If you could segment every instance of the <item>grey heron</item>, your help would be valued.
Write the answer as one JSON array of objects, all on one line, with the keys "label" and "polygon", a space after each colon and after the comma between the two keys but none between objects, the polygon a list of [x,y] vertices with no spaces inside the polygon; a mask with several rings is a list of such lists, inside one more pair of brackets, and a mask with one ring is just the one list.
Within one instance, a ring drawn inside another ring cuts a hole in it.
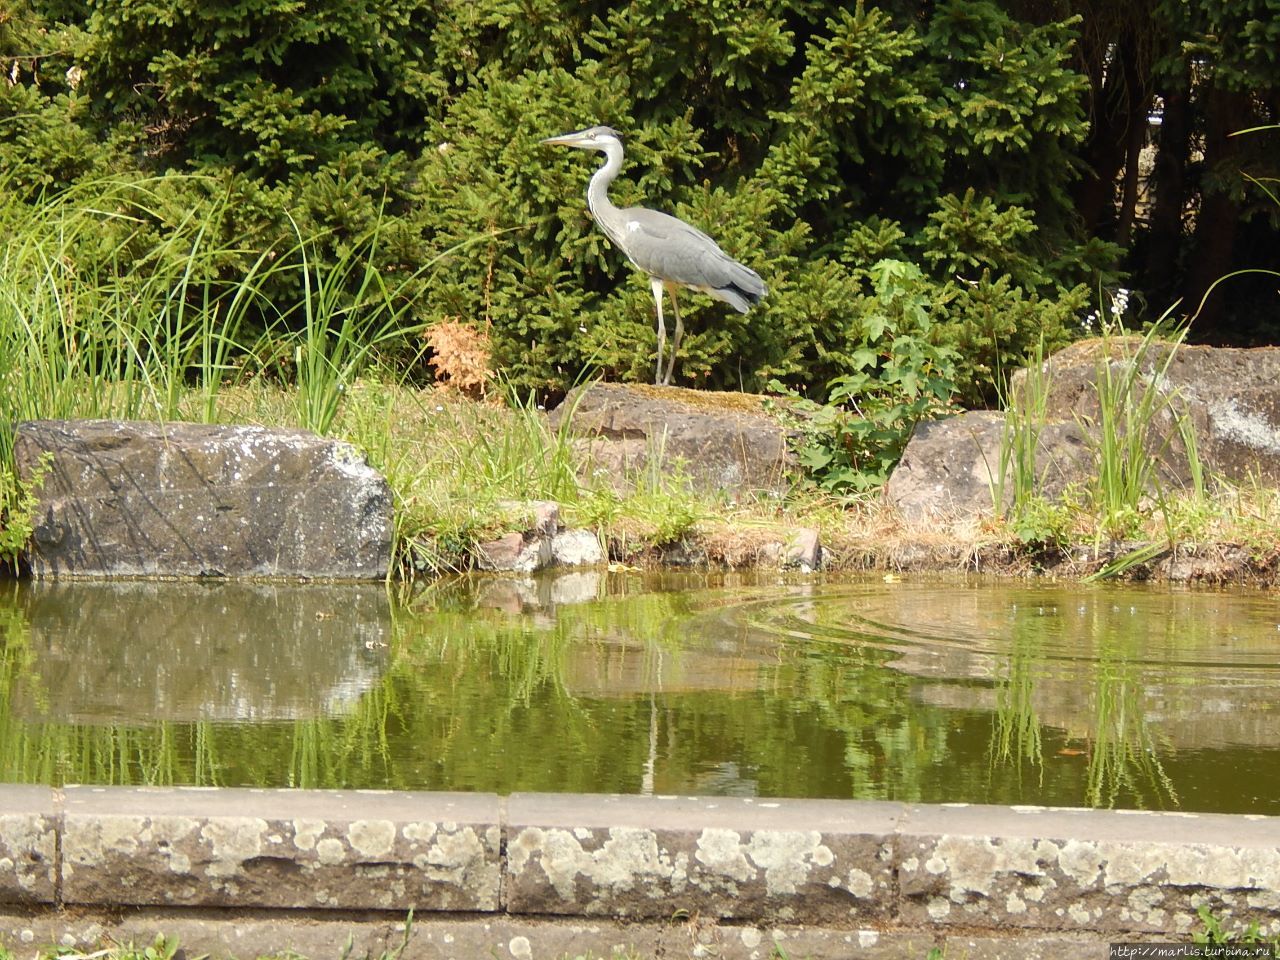
[{"label": "grey heron", "polygon": [[[657,366],[654,384],[670,384],[676,355],[684,331],[677,300],[677,288],[685,287],[705,293],[745,313],[767,294],[767,287],[756,272],[726,255],[712,238],[676,217],[641,207],[617,208],[608,198],[607,191],[623,165],[624,151],[619,132],[607,126],[597,126],[545,139],[541,143],[603,152],[607,159],[591,178],[587,190],[587,204],[598,226],[638,269],[648,274],[657,312]],[[675,322],[670,361],[663,373],[663,357],[666,333],[663,311],[663,290],[670,295]]]}]

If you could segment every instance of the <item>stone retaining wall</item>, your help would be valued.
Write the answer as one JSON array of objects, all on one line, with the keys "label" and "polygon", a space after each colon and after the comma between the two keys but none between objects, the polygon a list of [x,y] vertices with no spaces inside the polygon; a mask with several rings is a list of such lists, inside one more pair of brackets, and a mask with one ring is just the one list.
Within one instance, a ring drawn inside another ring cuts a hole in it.
[{"label": "stone retaining wall", "polygon": [[[593,950],[603,955],[629,929],[633,944],[679,920],[695,957],[700,928],[735,931],[716,955],[769,958],[774,940],[808,929],[814,941],[789,956],[907,957],[963,939],[968,956],[999,956],[972,944],[1021,944],[1010,956],[1104,956],[1107,941],[1188,937],[1204,904],[1229,925],[1252,923],[1280,935],[1280,818],[847,801],[385,792],[0,786],[0,942],[14,946],[39,934],[101,927],[108,908],[131,907],[130,923],[152,914],[158,926],[221,923],[240,937],[247,925],[305,919],[312,929],[379,926],[384,936],[413,909],[419,956],[559,956],[532,951],[538,930],[551,951],[577,950],[549,930],[596,931]],[[270,948],[236,943],[240,957]],[[457,949],[465,930],[476,951]]]}]

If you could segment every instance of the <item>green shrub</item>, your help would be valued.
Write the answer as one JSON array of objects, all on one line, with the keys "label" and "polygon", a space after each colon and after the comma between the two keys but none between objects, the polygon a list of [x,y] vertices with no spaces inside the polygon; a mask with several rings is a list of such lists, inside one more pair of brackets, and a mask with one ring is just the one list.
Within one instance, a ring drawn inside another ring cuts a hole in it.
[{"label": "green shrub", "polygon": [[[423,378],[421,326],[456,321],[485,330],[498,368],[520,393],[559,394],[586,371],[621,379],[648,379],[655,345],[650,290],[591,224],[582,194],[596,158],[539,147],[542,137],[600,121],[627,133],[628,162],[613,192],[619,205],[641,203],[688,218],[761,273],[771,290],[763,305],[744,317],[702,296],[684,296],[687,337],[678,370],[682,382],[701,387],[758,390],[774,378],[796,390],[864,373],[862,315],[875,292],[868,266],[884,258],[916,263],[931,305],[936,341],[957,351],[956,382],[965,400],[992,400],[991,380],[1018,363],[1032,343],[1066,338],[1087,289],[1113,268],[1119,251],[1080,237],[1069,191],[1087,122],[1080,105],[1086,81],[1072,67],[1073,22],[1028,23],[992,1],[950,0],[918,9],[773,0],[747,8],[650,0],[624,5],[558,0],[488,3],[260,0],[198,9],[170,0],[133,4],[9,0],[0,40],[0,161],[24,199],[111,179],[156,177],[157,207],[129,228],[133,251],[154,247],[181,215],[200,221],[225,281],[246,275],[261,251],[291,252],[298,234],[310,238],[315,261],[342,265],[376,228],[369,268],[398,291],[404,333],[383,345],[406,372]],[[284,315],[304,325],[305,270],[273,269],[259,275],[260,314],[244,316],[244,331],[259,335]],[[349,296],[358,298],[364,270],[348,272]]]},{"label": "green shrub", "polygon": [[822,488],[835,492],[861,491],[884,484],[919,422],[949,412],[954,391],[954,350],[933,342],[934,329],[928,314],[927,284],[917,266],[887,259],[872,267],[877,296],[868,299],[862,314],[861,343],[852,353],[853,372],[836,377],[830,384],[828,402],[822,406],[792,393],[790,399],[802,415],[797,423],[803,438],[797,452],[800,462]]}]

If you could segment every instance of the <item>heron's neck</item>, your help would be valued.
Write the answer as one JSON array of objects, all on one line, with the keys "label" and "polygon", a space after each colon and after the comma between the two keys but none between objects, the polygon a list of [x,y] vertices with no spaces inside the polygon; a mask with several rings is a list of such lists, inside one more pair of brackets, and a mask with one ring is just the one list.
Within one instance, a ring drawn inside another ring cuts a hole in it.
[{"label": "heron's neck", "polygon": [[608,188],[620,171],[623,161],[623,149],[620,143],[610,142],[605,144],[606,163],[598,169],[589,182],[587,193],[588,205],[594,218],[611,238],[617,240],[617,234],[621,233],[621,212],[610,200],[607,194]]}]

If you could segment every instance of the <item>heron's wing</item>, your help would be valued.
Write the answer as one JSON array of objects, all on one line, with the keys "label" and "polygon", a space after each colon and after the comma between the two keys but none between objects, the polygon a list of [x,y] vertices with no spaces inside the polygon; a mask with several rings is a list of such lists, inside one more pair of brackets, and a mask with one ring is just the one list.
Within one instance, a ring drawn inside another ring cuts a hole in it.
[{"label": "heron's wing", "polygon": [[621,210],[624,251],[635,265],[651,275],[676,283],[708,291],[714,291],[732,287],[747,291],[757,298],[765,293],[764,284],[756,273],[725,254],[714,240],[698,229],[672,216],[643,208],[634,207]]}]

